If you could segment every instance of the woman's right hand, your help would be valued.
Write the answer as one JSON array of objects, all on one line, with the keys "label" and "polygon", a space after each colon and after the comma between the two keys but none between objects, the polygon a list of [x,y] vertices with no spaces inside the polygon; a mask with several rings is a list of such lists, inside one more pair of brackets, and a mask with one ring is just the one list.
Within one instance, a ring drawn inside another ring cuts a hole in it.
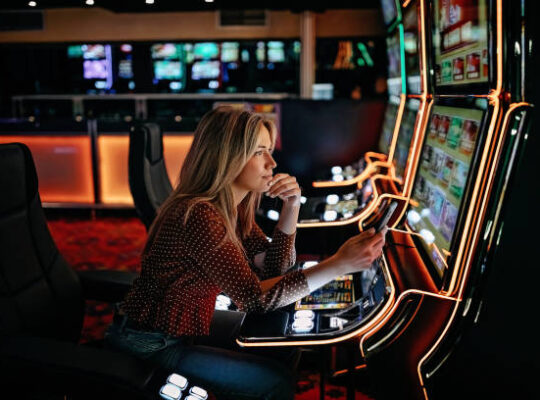
[{"label": "woman's right hand", "polygon": [[376,233],[374,227],[348,239],[338,250],[333,257],[335,261],[340,265],[345,273],[352,273],[367,269],[370,267],[374,260],[378,258],[382,253],[382,249],[385,243],[385,237],[387,230],[386,226],[378,233]]}]

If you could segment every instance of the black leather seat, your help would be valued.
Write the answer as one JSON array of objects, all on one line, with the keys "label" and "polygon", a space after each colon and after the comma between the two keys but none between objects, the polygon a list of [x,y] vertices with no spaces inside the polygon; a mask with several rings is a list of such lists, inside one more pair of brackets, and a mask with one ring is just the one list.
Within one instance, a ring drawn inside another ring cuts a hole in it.
[{"label": "black leather seat", "polygon": [[85,295],[101,300],[117,301],[123,298],[135,274],[106,271],[96,271],[78,275],[68,265],[59,252],[49,232],[39,196],[37,177],[30,150],[23,144],[11,143],[0,146],[0,398],[10,392],[14,398],[64,398],[128,398],[145,399],[154,398],[165,377],[163,373],[135,358],[93,346],[78,345],[83,320]]},{"label": "black leather seat", "polygon": [[158,124],[152,123],[143,123],[133,126],[130,130],[129,153],[129,183],[136,210],[140,218],[148,229],[155,217],[158,209],[172,191],[172,186],[168,176],[163,156],[163,145],[162,132]]}]

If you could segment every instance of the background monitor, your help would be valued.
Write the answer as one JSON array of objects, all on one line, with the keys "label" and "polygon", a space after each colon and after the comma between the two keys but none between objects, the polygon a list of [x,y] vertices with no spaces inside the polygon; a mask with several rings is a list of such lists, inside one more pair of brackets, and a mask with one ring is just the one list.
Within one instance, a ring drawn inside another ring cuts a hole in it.
[{"label": "background monitor", "polygon": [[284,42],[280,41],[269,41],[267,44],[267,52],[268,58],[267,56],[268,61],[273,63],[278,62],[284,62],[285,60]]},{"label": "background monitor", "polygon": [[181,61],[165,60],[154,61],[154,75],[157,80],[168,80],[181,79],[183,74],[182,73],[182,65]]},{"label": "background monitor", "polygon": [[158,43],[151,46],[151,53],[152,59],[179,59],[181,55],[180,45],[172,43]]},{"label": "background monitor", "polygon": [[198,61],[192,64],[191,77],[193,80],[210,79],[217,79],[220,74],[220,61]]},{"label": "background monitor", "polygon": [[463,108],[435,105],[431,117],[424,144],[422,149],[420,162],[412,196],[417,205],[409,209],[407,217],[408,224],[422,239],[422,243],[426,249],[429,257],[433,262],[437,270],[438,275],[442,277],[446,268],[446,261],[449,256],[460,209],[463,202],[465,190],[469,176],[473,154],[475,150],[484,111],[473,108]]},{"label": "background monitor", "polygon": [[233,62],[238,62],[239,60],[239,43],[237,42],[223,42],[221,45],[221,61],[226,63]]},{"label": "background monitor", "polygon": [[196,60],[204,60],[211,59],[215,58],[219,56],[219,48],[217,43],[213,42],[204,42],[200,43],[195,43],[193,49],[193,55]]},{"label": "background monitor", "polygon": [[105,46],[101,44],[86,44],[81,46],[81,48],[83,52],[83,58],[86,59],[101,59],[106,57],[106,46]]},{"label": "background monitor", "polygon": [[385,25],[390,25],[397,18],[398,14],[398,12],[396,4],[396,0],[381,0],[381,8]]},{"label": "background monitor", "polygon": [[85,60],[83,63],[83,75],[84,79],[108,79],[109,73],[106,59],[101,60]]},{"label": "background monitor", "polygon": [[488,11],[487,0],[435,0],[433,4],[433,37],[435,80],[437,87],[445,87],[488,82],[489,78],[488,24]]}]

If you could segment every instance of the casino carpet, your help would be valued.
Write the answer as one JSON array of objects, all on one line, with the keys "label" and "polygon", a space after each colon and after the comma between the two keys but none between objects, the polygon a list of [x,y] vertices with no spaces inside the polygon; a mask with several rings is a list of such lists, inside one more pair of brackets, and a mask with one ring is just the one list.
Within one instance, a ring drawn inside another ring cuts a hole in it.
[{"label": "casino carpet", "polygon": [[[91,219],[87,217],[68,218],[49,215],[48,222],[49,228],[59,250],[69,264],[76,270],[112,269],[130,271],[139,271],[139,255],[145,241],[146,231],[139,219],[134,217],[109,217],[103,216]],[[87,303],[81,342],[102,338],[106,328],[112,320],[112,305],[105,303],[91,301]],[[301,360],[295,400],[319,400],[319,375],[315,369]],[[325,399],[337,399],[341,400],[346,398],[346,390],[336,382],[328,382],[325,388]],[[357,391],[354,400],[369,400],[370,397]]]}]

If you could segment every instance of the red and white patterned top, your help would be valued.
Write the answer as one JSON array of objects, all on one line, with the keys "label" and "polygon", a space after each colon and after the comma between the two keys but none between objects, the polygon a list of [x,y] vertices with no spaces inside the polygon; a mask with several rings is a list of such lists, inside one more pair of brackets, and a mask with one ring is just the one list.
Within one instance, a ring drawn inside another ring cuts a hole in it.
[{"label": "red and white patterned top", "polygon": [[[141,261],[141,275],[136,279],[121,308],[130,319],[150,329],[155,329],[174,336],[191,336],[208,335],[217,295],[222,292],[229,296],[240,309],[247,312],[261,312],[273,310],[291,303],[309,294],[309,288],[304,274],[299,270],[285,273],[295,263],[294,234],[287,235],[276,228],[271,243],[255,223],[250,234],[243,242],[246,254],[228,240],[223,241],[226,232],[223,218],[211,203],[201,202],[194,206],[185,225],[183,221],[188,201],[184,201],[170,211],[149,249]],[[262,293],[260,281],[284,274],[282,278],[266,293]],[[256,255],[265,251],[263,268],[256,268],[254,259]]]}]

